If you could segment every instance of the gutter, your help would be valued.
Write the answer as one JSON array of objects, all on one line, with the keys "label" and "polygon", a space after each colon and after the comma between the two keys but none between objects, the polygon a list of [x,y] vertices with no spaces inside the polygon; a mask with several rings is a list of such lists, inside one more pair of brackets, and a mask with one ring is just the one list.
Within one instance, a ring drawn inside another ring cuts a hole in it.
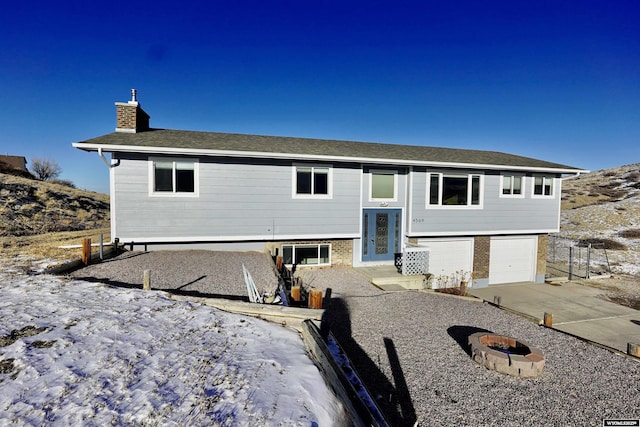
[{"label": "gutter", "polygon": [[237,158],[277,159],[286,160],[307,160],[364,163],[365,164],[378,164],[408,166],[422,166],[433,167],[502,170],[506,169],[518,171],[561,173],[571,174],[578,173],[585,173],[589,171],[570,168],[538,167],[503,165],[429,161],[360,157],[354,157],[330,155],[320,155],[285,153],[277,153],[231,150],[221,150],[199,149],[164,147],[103,144],[72,143],[72,147],[87,151],[97,151],[101,154],[103,150],[110,152],[123,152],[147,154],[153,154],[232,157]]}]

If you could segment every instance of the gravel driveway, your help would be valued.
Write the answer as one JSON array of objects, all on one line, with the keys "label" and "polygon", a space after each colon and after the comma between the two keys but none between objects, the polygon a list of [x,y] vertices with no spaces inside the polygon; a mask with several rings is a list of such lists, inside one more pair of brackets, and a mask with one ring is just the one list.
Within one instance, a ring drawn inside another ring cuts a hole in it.
[{"label": "gravel driveway", "polygon": [[[301,270],[304,282],[318,288],[332,288],[333,299],[324,316],[393,426],[422,425],[602,425],[602,419],[640,419],[640,363],[636,360],[612,353],[556,331],[538,326],[524,319],[483,303],[418,291],[384,292],[368,284],[366,278],[355,269]],[[264,253],[168,252],[132,253],[106,263],[75,271],[73,277],[140,286],[143,269],[152,269],[152,286],[165,289],[171,287],[217,295],[247,297],[239,262],[245,262],[259,288],[276,284],[270,260]],[[470,333],[485,330],[518,338],[539,347],[544,352],[546,363],[543,374],[536,379],[518,379],[490,371],[472,361],[462,344]]]}]

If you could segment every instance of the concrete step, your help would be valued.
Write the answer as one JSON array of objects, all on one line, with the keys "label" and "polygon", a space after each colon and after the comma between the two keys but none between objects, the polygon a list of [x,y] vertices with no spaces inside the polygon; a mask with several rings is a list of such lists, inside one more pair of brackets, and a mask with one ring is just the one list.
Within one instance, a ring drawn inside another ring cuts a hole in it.
[{"label": "concrete step", "polygon": [[396,285],[406,289],[416,290],[417,289],[424,289],[424,282],[425,278],[424,275],[403,276],[398,274],[394,276],[375,277],[370,280],[372,284],[381,288],[389,287],[391,285]]}]

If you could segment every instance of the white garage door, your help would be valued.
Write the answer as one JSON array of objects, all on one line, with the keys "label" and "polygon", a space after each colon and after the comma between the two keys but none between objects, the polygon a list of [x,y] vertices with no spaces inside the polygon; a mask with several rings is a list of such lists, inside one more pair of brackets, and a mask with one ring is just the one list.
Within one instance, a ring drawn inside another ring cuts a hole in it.
[{"label": "white garage door", "polygon": [[456,272],[463,272],[468,274],[472,271],[473,261],[473,239],[463,238],[465,239],[419,239],[419,244],[430,247],[429,262],[429,272],[435,276],[451,276]]},{"label": "white garage door", "polygon": [[489,284],[494,284],[535,281],[535,272],[537,245],[537,238],[534,236],[524,236],[526,237],[491,238]]}]

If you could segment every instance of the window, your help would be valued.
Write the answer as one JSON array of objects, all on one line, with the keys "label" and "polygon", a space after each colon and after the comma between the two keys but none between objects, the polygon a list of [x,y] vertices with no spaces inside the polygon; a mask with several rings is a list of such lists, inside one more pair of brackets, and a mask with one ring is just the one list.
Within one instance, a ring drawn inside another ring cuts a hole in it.
[{"label": "window", "polygon": [[370,172],[370,200],[396,200],[396,171],[372,170]]},{"label": "window", "polygon": [[533,179],[534,183],[533,188],[533,195],[541,197],[553,197],[553,190],[554,178],[546,176],[534,176]]},{"label": "window", "polygon": [[197,188],[198,162],[191,160],[152,159],[150,162],[150,193],[154,195],[183,195],[192,196],[197,195]]},{"label": "window", "polygon": [[302,244],[300,245],[283,245],[282,248],[283,259],[286,264],[290,265],[295,264],[299,266],[313,266],[330,265],[330,244]]},{"label": "window", "polygon": [[501,196],[506,196],[523,197],[524,193],[522,187],[522,183],[523,179],[522,176],[510,175],[502,175],[501,192]]},{"label": "window", "polygon": [[482,198],[482,175],[476,175],[470,174],[468,175],[456,174],[428,173],[427,206],[433,207],[438,206],[480,206]]},{"label": "window", "polygon": [[297,198],[331,198],[331,168],[326,166],[294,166],[293,170],[294,176],[294,190],[293,195]]}]

